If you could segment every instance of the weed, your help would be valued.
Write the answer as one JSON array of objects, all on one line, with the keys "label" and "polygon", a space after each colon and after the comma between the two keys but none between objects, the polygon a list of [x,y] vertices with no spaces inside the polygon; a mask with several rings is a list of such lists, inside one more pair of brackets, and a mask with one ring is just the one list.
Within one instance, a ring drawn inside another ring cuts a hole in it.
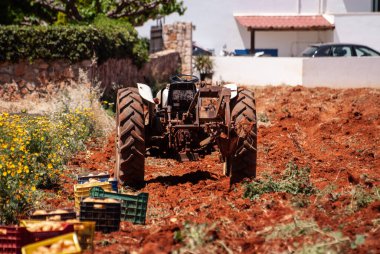
[{"label": "weed", "polygon": [[180,243],[181,243],[185,246],[180,249],[173,252],[176,253],[187,253],[185,252],[196,250],[203,247],[207,244],[215,240],[214,235],[210,233],[215,229],[216,225],[214,224],[210,226],[206,224],[192,224],[185,222],[182,230],[178,230],[174,232],[173,237],[174,241]]},{"label": "weed", "polygon": [[363,235],[356,235],[355,237],[355,241],[353,242],[351,242],[351,249],[355,249],[359,246],[363,244],[364,244],[365,240],[365,236]]},{"label": "weed", "polygon": [[295,195],[300,194],[305,195],[309,195],[313,194],[317,192],[310,180],[309,173],[310,175],[310,167],[304,167],[300,168],[293,162],[289,162],[286,167],[285,171],[280,180],[274,180],[270,175],[264,175],[264,180],[255,180],[246,184],[245,187],[244,198],[256,199],[265,193],[280,192],[284,192],[289,193]]},{"label": "weed", "polygon": [[259,123],[260,122],[266,123],[269,122],[269,118],[266,113],[259,113],[258,116]]},{"label": "weed", "polygon": [[292,205],[293,206],[297,208],[304,208],[309,206],[310,205],[310,201],[307,195],[297,195],[293,197],[292,197],[291,201]]},{"label": "weed", "polygon": [[[353,242],[347,237],[346,237],[340,232],[336,231],[332,232],[331,229],[325,230],[320,229],[315,221],[311,220],[299,220],[294,218],[293,222],[278,225],[274,227],[269,227],[258,233],[258,234],[262,235],[266,234],[265,238],[267,242],[274,239],[282,239],[282,241],[302,237],[302,243],[294,241],[289,245],[290,249],[295,249],[294,253],[303,253],[308,254],[313,253],[317,254],[321,253],[339,253],[351,247],[357,247],[358,245],[363,243],[363,238],[357,236],[357,241]],[[316,238],[318,242],[315,242]]]},{"label": "weed", "polygon": [[351,200],[349,208],[349,210],[355,212],[362,208],[366,207],[371,203],[377,200],[380,200],[380,190],[377,186],[371,189],[369,189],[359,184],[359,185],[354,186],[351,191]]},{"label": "weed", "polygon": [[309,234],[314,233],[313,229],[317,227],[317,225],[314,221],[310,221],[298,220],[295,218],[292,223],[278,225],[275,227],[271,227],[269,228],[270,234],[266,235],[266,240],[276,239],[278,238],[285,239]]},{"label": "weed", "polygon": [[327,197],[330,202],[334,202],[338,200],[341,195],[341,193],[338,193],[334,192],[337,188],[338,187],[334,184],[330,183],[324,189],[317,193],[316,198],[314,203],[316,203],[323,199]]}]

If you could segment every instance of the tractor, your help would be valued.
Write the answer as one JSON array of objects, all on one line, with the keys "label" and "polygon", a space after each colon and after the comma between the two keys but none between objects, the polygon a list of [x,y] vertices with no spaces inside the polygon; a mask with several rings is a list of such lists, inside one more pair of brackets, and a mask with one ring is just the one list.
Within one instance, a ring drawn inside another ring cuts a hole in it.
[{"label": "tractor", "polygon": [[230,178],[231,185],[247,177],[256,177],[257,137],[256,112],[254,94],[246,89],[238,88],[236,84],[228,84],[221,86],[203,84],[197,77],[192,75],[179,74],[171,77],[169,83],[165,88],[160,90],[154,99],[149,85],[138,83],[136,87],[130,87],[119,89],[117,93],[116,110],[116,177],[121,185],[137,189],[144,186],[144,165],[147,154],[158,156],[176,158],[180,161],[196,160],[213,151],[218,150],[223,164],[223,173]]}]

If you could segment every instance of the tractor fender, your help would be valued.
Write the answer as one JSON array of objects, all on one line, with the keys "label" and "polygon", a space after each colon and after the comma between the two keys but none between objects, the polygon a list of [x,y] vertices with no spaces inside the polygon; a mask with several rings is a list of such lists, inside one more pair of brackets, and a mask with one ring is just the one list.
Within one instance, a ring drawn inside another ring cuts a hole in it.
[{"label": "tractor fender", "polygon": [[158,98],[160,103],[161,107],[166,107],[167,105],[168,96],[169,90],[168,88],[163,88],[165,89],[162,89],[157,93],[156,98]]},{"label": "tractor fender", "polygon": [[231,99],[235,98],[237,95],[237,91],[238,89],[236,84],[227,84],[225,85],[224,86],[224,87],[229,88],[231,91]]},{"label": "tractor fender", "polygon": [[148,101],[154,104],[156,102],[154,102],[152,93],[151,89],[148,85],[140,83],[137,83],[138,91],[141,97],[147,101]]}]

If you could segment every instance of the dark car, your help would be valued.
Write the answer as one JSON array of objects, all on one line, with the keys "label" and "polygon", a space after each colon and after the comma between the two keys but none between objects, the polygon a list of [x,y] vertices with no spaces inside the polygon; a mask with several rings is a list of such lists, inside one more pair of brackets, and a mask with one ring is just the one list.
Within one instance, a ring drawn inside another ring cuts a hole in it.
[{"label": "dark car", "polygon": [[375,56],[380,56],[380,53],[366,46],[362,45],[355,44],[331,43],[325,44],[314,44],[305,49],[301,54],[302,57],[354,57]]}]

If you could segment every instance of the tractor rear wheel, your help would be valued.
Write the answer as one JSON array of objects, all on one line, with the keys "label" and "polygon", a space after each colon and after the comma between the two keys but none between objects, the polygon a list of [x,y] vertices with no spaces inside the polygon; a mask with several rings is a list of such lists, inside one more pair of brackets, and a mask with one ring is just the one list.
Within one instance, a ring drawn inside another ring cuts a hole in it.
[{"label": "tractor rear wheel", "polygon": [[257,142],[256,106],[253,92],[245,89],[239,89],[237,97],[232,101],[232,105],[231,119],[234,124],[234,128],[237,135],[237,139],[236,148],[232,155],[226,158],[225,157],[224,169],[224,173],[230,176],[230,180],[231,184],[239,182],[245,178],[249,178],[256,177]]},{"label": "tractor rear wheel", "polygon": [[116,117],[116,175],[119,182],[122,185],[134,188],[139,188],[143,186],[144,182],[145,145],[144,106],[143,101],[136,88],[124,88],[118,90],[117,98]]}]

